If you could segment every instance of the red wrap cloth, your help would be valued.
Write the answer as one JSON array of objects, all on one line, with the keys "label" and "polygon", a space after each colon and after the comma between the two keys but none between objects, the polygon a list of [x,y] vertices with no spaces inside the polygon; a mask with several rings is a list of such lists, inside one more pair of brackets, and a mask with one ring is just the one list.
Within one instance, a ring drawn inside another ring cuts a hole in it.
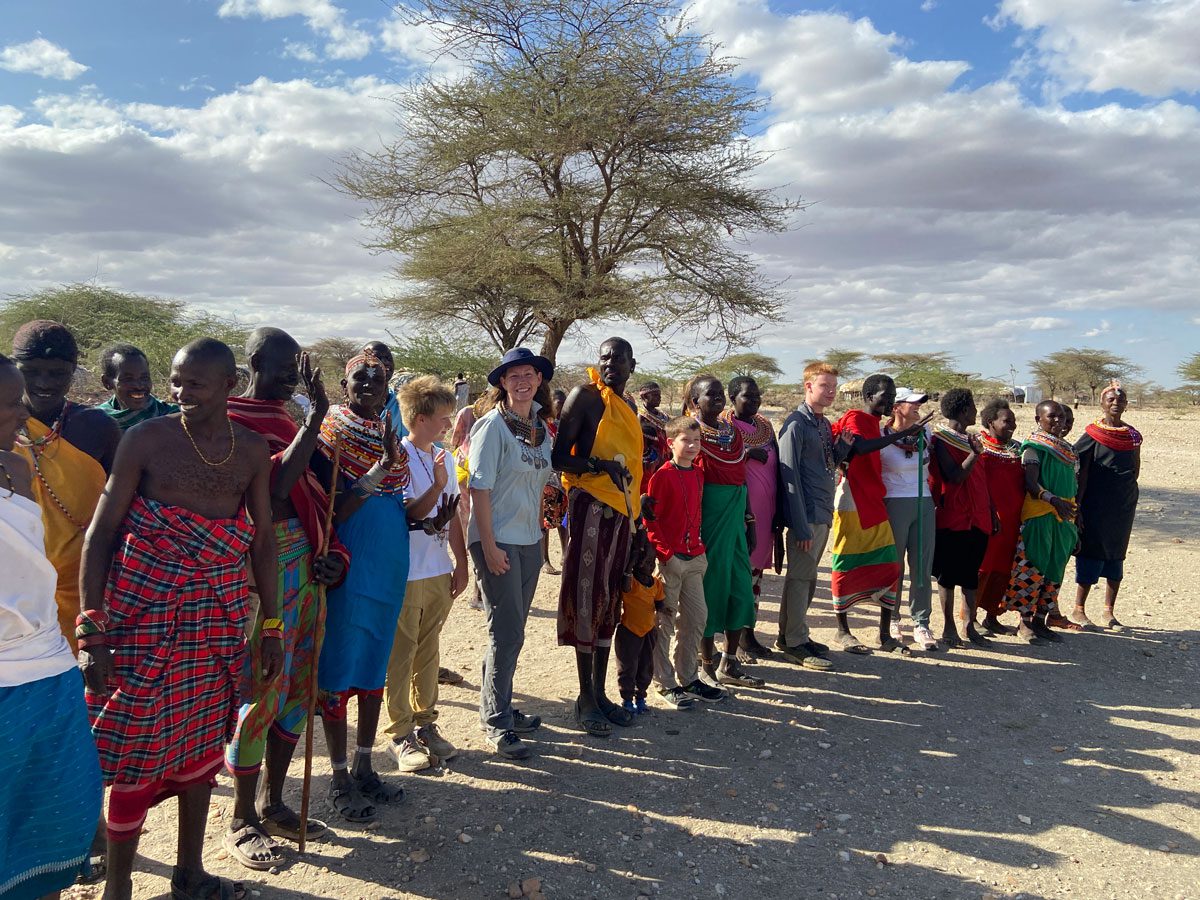
[{"label": "red wrap cloth", "polygon": [[[888,520],[887,510],[884,500],[886,493],[883,482],[881,458],[878,451],[866,454],[853,456],[849,463],[849,486],[858,516],[860,526],[864,529],[872,528]],[[833,437],[836,441],[844,430],[865,439],[879,439],[882,435],[879,418],[863,410],[849,410],[832,427]]]},{"label": "red wrap cloth", "polygon": [[[232,421],[260,434],[268,441],[272,462],[272,481],[279,475],[283,455],[298,433],[299,428],[289,414],[283,401],[263,400],[241,397],[228,399],[229,416]],[[328,498],[326,491],[310,468],[306,468],[305,473],[291,490],[289,497],[313,550],[314,557],[322,551],[325,535],[324,519]],[[348,571],[351,555],[334,533],[329,542],[329,553],[340,557]]]}]

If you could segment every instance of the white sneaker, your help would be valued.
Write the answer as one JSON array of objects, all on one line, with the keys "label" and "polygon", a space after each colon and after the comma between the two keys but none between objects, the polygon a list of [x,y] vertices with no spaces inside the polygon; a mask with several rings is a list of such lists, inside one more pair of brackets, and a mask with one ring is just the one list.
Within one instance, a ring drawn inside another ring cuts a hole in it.
[{"label": "white sneaker", "polygon": [[390,742],[389,749],[396,761],[401,772],[417,772],[428,768],[433,764],[429,751],[420,743],[416,740],[415,735],[411,734],[398,741],[394,740]]},{"label": "white sneaker", "polygon": [[890,637],[898,642],[903,643],[903,631],[901,623],[897,618],[893,618],[890,623]]},{"label": "white sneaker", "polygon": [[933,635],[927,626],[917,625],[913,631],[914,642],[924,651],[932,651],[938,648],[937,642]]}]

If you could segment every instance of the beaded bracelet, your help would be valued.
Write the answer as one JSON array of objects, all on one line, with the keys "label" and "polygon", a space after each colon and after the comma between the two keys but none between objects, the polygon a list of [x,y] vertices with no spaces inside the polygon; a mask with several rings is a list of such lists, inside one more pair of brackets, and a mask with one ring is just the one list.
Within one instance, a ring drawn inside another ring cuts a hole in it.
[{"label": "beaded bracelet", "polygon": [[100,633],[96,633],[81,638],[77,638],[77,649],[80,651],[86,650],[93,646],[103,645],[107,645],[107,640],[106,636]]},{"label": "beaded bracelet", "polygon": [[283,633],[282,629],[267,629],[265,628],[260,630],[260,639],[276,639],[282,641],[283,637]]},{"label": "beaded bracelet", "polygon": [[75,621],[77,638],[93,634],[101,634],[106,632],[112,620],[109,615],[104,609],[85,609],[80,612]]},{"label": "beaded bracelet", "polygon": [[284,623],[282,619],[277,617],[273,617],[269,618],[265,618],[262,623],[261,630],[277,630],[281,631],[284,627]]}]

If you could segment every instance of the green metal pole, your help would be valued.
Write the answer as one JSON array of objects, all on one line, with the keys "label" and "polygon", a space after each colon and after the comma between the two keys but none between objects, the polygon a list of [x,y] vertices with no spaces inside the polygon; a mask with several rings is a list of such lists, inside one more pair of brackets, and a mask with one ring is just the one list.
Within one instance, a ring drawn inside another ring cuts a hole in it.
[{"label": "green metal pole", "polygon": [[914,586],[924,587],[926,577],[923,567],[922,541],[923,531],[923,500],[925,483],[924,472],[925,432],[923,427],[918,433],[917,449],[918,457],[918,505],[917,520],[918,530],[916,544],[917,551],[916,553],[918,570],[914,578]]}]

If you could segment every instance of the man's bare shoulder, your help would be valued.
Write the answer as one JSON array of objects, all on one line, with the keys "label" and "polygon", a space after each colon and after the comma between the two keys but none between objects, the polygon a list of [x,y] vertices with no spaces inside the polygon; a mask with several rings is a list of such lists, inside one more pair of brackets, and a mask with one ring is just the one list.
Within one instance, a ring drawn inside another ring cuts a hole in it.
[{"label": "man's bare shoulder", "polygon": [[269,444],[263,435],[239,423],[233,422],[233,428],[235,439],[239,445],[247,452],[256,456],[270,456]]}]

